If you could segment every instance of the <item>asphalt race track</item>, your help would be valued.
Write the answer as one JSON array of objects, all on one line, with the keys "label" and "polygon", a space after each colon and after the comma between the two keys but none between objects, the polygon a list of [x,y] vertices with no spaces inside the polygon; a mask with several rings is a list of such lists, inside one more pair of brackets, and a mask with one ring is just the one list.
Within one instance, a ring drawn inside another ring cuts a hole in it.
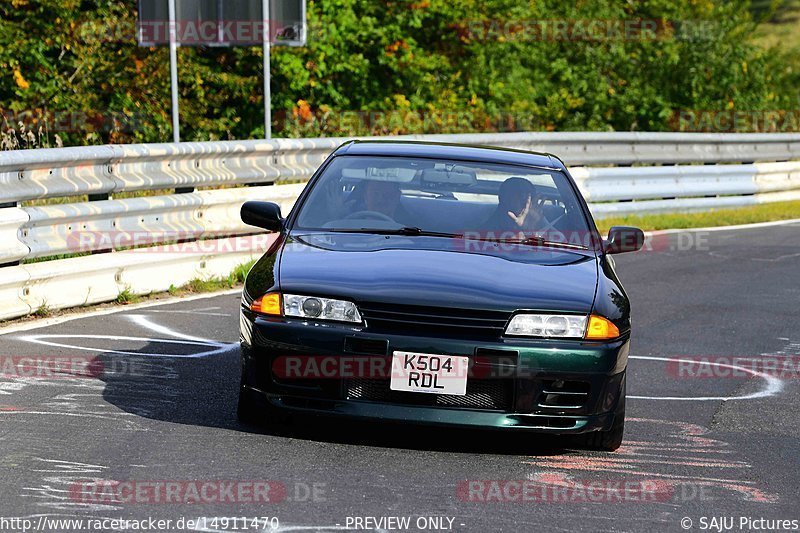
[{"label": "asphalt race track", "polygon": [[[0,336],[1,356],[7,360],[62,357],[95,360],[94,372],[41,377],[12,374],[6,367],[0,380],[0,513],[4,517],[101,518],[209,519],[182,530],[232,531],[233,522],[222,523],[220,517],[276,517],[279,531],[335,531],[347,529],[397,530],[388,517],[409,518],[408,531],[572,531],[678,531],[710,529],[711,517],[753,520],[800,519],[800,386],[800,223],[658,237],[651,250],[617,258],[618,271],[633,303],[634,333],[628,381],[628,421],[625,446],[616,453],[592,453],[567,448],[542,437],[307,420],[304,427],[253,428],[239,424],[235,416],[238,381],[238,295],[226,295],[84,318]],[[177,482],[183,489],[192,481],[241,486],[267,480],[272,501],[252,503],[246,491],[227,501],[185,499],[162,502],[146,484]],[[100,482],[127,498],[105,497],[95,490]],[[775,370],[775,360],[792,366]],[[20,530],[0,523],[1,531]],[[749,521],[740,531],[757,529]]]}]

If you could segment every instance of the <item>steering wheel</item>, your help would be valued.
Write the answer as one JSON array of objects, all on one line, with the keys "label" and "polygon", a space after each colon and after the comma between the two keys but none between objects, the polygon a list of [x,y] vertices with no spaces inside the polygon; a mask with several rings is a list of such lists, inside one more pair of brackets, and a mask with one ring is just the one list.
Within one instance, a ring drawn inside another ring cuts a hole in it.
[{"label": "steering wheel", "polygon": [[393,218],[389,216],[379,212],[366,210],[362,210],[350,214],[344,217],[344,220],[349,220],[363,218],[370,219],[374,219],[381,220],[389,222],[396,223],[396,222]]}]

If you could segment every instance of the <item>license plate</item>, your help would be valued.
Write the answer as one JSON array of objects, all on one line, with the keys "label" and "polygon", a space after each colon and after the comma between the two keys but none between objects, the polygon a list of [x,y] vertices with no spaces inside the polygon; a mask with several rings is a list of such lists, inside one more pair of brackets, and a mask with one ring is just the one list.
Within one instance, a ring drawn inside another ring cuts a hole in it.
[{"label": "license plate", "polygon": [[469,363],[469,357],[426,354],[395,351],[393,355],[390,388],[391,390],[461,396],[466,395],[467,378]]}]

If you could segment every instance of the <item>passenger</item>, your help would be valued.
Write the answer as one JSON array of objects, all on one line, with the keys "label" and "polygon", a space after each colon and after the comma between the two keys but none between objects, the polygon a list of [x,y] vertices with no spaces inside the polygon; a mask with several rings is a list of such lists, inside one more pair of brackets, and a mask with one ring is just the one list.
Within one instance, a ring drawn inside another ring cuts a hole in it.
[{"label": "passenger", "polygon": [[534,185],[524,178],[512,177],[502,183],[498,193],[498,206],[494,212],[484,224],[483,230],[494,233],[505,232],[511,232],[530,231],[536,228],[544,218],[539,207],[539,196]]}]

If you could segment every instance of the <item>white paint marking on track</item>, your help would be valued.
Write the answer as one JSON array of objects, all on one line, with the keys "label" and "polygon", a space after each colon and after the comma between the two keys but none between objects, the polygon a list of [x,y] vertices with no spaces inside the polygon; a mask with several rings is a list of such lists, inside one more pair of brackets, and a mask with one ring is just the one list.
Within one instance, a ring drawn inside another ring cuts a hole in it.
[{"label": "white paint marking on track", "polygon": [[[55,334],[23,335],[17,338],[24,341],[48,346],[108,354],[178,358],[201,358],[230,352],[238,347],[238,343],[222,343],[212,340],[184,334],[150,320],[146,315],[133,314],[126,317],[140,327],[174,339],[160,339],[141,337],[83,334],[85,335]],[[195,353],[185,354],[175,354],[118,350],[107,348],[94,348],[54,341],[64,339],[89,339],[115,341],[139,342],[149,344],[198,346],[209,349]]]},{"label": "white paint marking on track", "polygon": [[17,391],[21,390],[25,387],[25,383],[19,382],[0,382],[0,395],[10,395],[14,394],[11,391]]},{"label": "white paint marking on track", "polygon": [[187,335],[176,331],[163,325],[157,324],[150,320],[147,316],[135,314],[133,315],[127,315],[129,319],[139,326],[159,334],[170,336],[190,342],[196,342],[203,343],[210,346],[219,348],[213,351],[204,353],[196,356],[206,357],[222,353],[226,353],[235,349],[238,347],[238,343],[222,343],[213,340]]},{"label": "white paint marking on track", "polygon": [[126,429],[141,430],[146,430],[129,420],[121,419],[117,417],[83,413],[57,412],[30,410],[0,410],[0,416],[21,415],[47,415],[63,417],[90,418],[104,420],[108,420],[114,422],[118,422],[122,421],[127,426]]},{"label": "white paint marking on track", "polygon": [[98,473],[108,468],[104,466],[77,462],[59,460],[36,457],[35,459],[42,462],[48,463],[52,469],[30,469],[34,472],[55,473]]},{"label": "white paint marking on track", "polygon": [[788,254],[779,256],[775,258],[749,258],[753,261],[760,262],[777,262],[781,261],[785,259],[790,259],[800,257],[800,253],[795,253],[793,254]]},{"label": "white paint marking on track", "polygon": [[[773,376],[744,367],[722,363],[705,361],[702,363],[714,366],[742,371],[765,380],[767,385],[762,390],[749,394],[736,396],[696,397],[668,397],[627,395],[628,399],[651,400],[680,401],[720,401],[743,400],[755,399],[769,397],[776,395],[782,391],[784,385],[781,380]],[[668,362],[681,362],[696,363],[696,361],[688,359],[646,356],[629,356],[629,359],[633,359]]]},{"label": "white paint marking on track", "polygon": [[[140,337],[112,336],[100,335],[79,335],[51,334],[49,335],[29,335],[17,337],[21,340],[42,345],[99,353],[123,355],[177,358],[201,358],[228,352],[239,346],[235,344],[221,344],[208,341],[194,341],[171,339],[155,339]],[[212,349],[201,352],[189,354],[176,354],[126,351],[103,348],[93,348],[53,341],[48,339],[92,339],[116,341],[125,341],[172,345],[189,345],[206,347]]]},{"label": "white paint marking on track", "polygon": [[113,307],[90,311],[70,314],[53,318],[33,320],[0,328],[0,336],[8,334],[44,328],[81,319],[129,312],[137,310],[189,302],[205,299],[242,294],[242,288],[182,297],[170,298],[153,302],[145,302],[117,307]]},{"label": "white paint marking on track", "polygon": [[226,345],[213,340],[187,335],[176,331],[166,326],[154,323],[145,315],[134,314],[125,316],[137,325],[153,332],[187,341],[196,342],[214,346],[224,346]]},{"label": "white paint marking on track", "polygon": [[180,314],[203,316],[229,317],[233,315],[226,313],[220,313],[204,311],[196,310],[149,310],[148,313]]}]

